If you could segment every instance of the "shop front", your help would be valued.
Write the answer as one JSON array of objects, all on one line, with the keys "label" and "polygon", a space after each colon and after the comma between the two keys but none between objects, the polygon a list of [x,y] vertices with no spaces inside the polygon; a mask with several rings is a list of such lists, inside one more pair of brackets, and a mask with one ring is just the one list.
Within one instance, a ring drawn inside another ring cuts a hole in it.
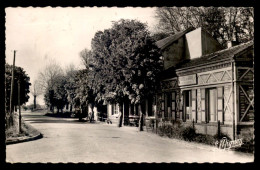
[{"label": "shop front", "polygon": [[167,123],[173,123],[176,121],[180,121],[185,125],[195,127],[197,133],[212,135],[217,134],[219,130],[223,133],[228,135],[231,139],[235,139],[244,133],[253,132],[254,112],[253,73],[253,42],[250,42],[227,49],[191,60],[175,67],[175,72],[176,76],[161,81],[161,88],[158,92],[157,97],[157,116],[158,126]]}]

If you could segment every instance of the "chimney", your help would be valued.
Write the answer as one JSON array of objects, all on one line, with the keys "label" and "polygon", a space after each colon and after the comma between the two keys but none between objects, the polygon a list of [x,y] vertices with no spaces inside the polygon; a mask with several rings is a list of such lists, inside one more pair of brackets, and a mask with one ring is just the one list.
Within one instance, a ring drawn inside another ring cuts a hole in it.
[{"label": "chimney", "polygon": [[235,46],[240,44],[236,41],[227,41],[227,48],[229,48]]},{"label": "chimney", "polygon": [[232,46],[232,42],[231,41],[227,41],[227,48],[233,47]]},{"label": "chimney", "polygon": [[212,37],[208,32],[200,27],[186,34],[186,44],[187,52],[186,52],[189,59],[192,59],[200,57],[200,56],[212,53],[222,49],[221,45],[219,44],[217,40]]}]

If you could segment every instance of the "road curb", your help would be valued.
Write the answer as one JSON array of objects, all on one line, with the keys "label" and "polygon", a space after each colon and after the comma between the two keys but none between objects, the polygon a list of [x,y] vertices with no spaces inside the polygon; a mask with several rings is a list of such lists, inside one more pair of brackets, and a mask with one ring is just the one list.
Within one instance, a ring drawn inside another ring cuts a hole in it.
[{"label": "road curb", "polygon": [[6,140],[6,145],[14,144],[19,143],[30,141],[42,138],[44,136],[40,133],[36,135],[31,137],[20,137],[19,139],[19,137],[15,139]]}]

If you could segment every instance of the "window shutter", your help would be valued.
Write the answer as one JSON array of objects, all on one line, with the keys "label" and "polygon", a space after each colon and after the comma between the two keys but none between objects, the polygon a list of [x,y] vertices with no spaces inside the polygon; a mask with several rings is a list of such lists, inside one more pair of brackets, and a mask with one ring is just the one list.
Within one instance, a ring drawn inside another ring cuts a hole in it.
[{"label": "window shutter", "polygon": [[162,95],[162,99],[161,106],[162,110],[161,108],[162,112],[162,119],[164,119],[165,109],[165,96],[163,92]]},{"label": "window shutter", "polygon": [[172,98],[171,105],[172,119],[173,120],[177,119],[176,118],[176,105],[175,107],[176,100],[176,96],[175,92],[172,92],[172,95],[171,100]]},{"label": "window shutter", "polygon": [[206,104],[205,100],[206,96],[205,93],[205,89],[201,89],[201,115],[202,117],[201,118],[202,122],[206,122],[206,108],[205,104]]},{"label": "window shutter", "polygon": [[110,115],[114,115],[114,104],[111,104],[111,105],[112,114]]},{"label": "window shutter", "polygon": [[197,96],[196,91],[198,90],[194,89],[192,91],[192,121],[195,120],[193,121],[197,122],[197,103],[196,100],[197,102],[196,97]]},{"label": "window shutter", "polygon": [[218,87],[217,90],[217,115],[218,113],[217,118],[220,122],[223,122],[223,87]]},{"label": "window shutter", "polygon": [[183,117],[184,113],[183,115],[183,110],[184,104],[183,106],[184,100],[183,102],[184,98],[182,92],[180,92],[179,95],[179,118],[183,120],[184,120],[184,115]]}]

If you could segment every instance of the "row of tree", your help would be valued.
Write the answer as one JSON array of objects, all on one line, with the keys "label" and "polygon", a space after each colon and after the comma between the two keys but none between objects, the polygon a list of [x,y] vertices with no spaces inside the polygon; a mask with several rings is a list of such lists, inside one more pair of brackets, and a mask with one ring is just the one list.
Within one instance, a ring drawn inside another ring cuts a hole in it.
[{"label": "row of tree", "polygon": [[[63,109],[67,105],[73,106],[77,108],[81,108],[82,111],[87,110],[87,106],[90,104],[93,112],[94,105],[102,107],[103,104],[109,102],[119,104],[120,119],[119,126],[123,125],[122,124],[123,103],[139,104],[139,106],[145,98],[155,92],[157,81],[156,75],[162,70],[162,60],[160,52],[148,30],[147,25],[135,20],[122,20],[113,23],[112,28],[97,32],[92,40],[92,50],[85,49],[80,52],[80,56],[85,66],[83,70],[76,70],[71,67],[63,72],[59,65],[52,61],[39,75],[38,83],[43,91],[45,102],[52,112],[55,106],[58,111]],[[140,113],[141,119],[143,121],[143,113]]]}]

